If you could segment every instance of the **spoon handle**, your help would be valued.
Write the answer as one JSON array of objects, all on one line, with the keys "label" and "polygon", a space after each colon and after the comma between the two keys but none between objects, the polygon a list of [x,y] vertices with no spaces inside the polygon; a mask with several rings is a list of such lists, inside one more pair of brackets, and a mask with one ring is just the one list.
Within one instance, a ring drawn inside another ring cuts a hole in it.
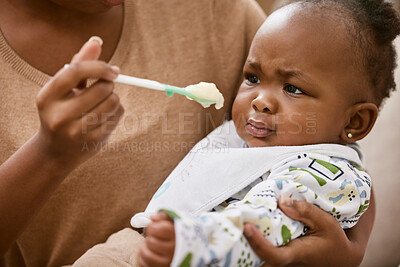
[{"label": "spoon handle", "polygon": [[130,76],[119,74],[117,78],[113,81],[116,82],[123,83],[125,84],[137,86],[155,90],[166,91],[166,89],[164,85],[156,81],[146,79],[138,78]]}]

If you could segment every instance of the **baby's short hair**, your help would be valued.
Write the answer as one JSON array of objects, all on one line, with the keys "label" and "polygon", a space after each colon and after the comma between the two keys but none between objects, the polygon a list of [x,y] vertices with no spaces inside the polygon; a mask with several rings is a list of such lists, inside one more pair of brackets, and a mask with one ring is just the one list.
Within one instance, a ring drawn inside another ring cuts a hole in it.
[{"label": "baby's short hair", "polygon": [[[392,41],[400,34],[400,21],[397,13],[392,3],[384,2],[384,0],[295,0],[291,2],[298,3],[304,8],[317,8],[327,12],[328,15],[334,13],[344,23],[345,27],[349,30],[350,36],[354,41],[352,45],[356,46],[361,59],[361,68],[363,68],[369,78],[369,82],[374,90],[374,96],[377,106],[381,106],[383,100],[390,96],[391,92],[395,90],[396,86],[394,78],[394,70],[397,65],[396,61],[397,55]],[[347,15],[350,20],[344,21]]]}]

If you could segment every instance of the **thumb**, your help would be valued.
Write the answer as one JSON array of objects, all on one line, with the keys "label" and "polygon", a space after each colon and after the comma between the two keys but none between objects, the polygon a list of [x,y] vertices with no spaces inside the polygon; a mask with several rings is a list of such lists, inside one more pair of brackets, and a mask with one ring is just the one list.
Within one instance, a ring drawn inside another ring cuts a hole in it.
[{"label": "thumb", "polygon": [[279,208],[288,216],[293,219],[301,222],[309,227],[311,231],[320,231],[324,229],[327,221],[331,221],[337,223],[333,216],[314,205],[305,201],[300,201],[294,200],[287,196],[281,195],[278,201]]},{"label": "thumb", "polygon": [[85,43],[77,54],[75,54],[71,61],[71,64],[83,61],[92,60],[97,60],[100,56],[102,50],[101,47],[103,43],[102,39],[101,38],[97,36],[93,36]]},{"label": "thumb", "polygon": [[[103,43],[102,39],[97,36],[93,36],[83,45],[78,53],[74,55],[71,61],[71,64],[84,61],[95,60],[99,59],[102,50],[101,47]],[[78,85],[79,86],[76,87],[81,89],[86,87],[86,80],[82,80]]]},{"label": "thumb", "polygon": [[270,264],[274,266],[285,266],[293,261],[297,257],[294,257],[296,251],[290,251],[292,250],[283,249],[286,247],[278,247],[269,242],[257,228],[253,224],[246,223],[244,226],[244,234],[252,249],[260,258],[264,260],[266,264]]}]

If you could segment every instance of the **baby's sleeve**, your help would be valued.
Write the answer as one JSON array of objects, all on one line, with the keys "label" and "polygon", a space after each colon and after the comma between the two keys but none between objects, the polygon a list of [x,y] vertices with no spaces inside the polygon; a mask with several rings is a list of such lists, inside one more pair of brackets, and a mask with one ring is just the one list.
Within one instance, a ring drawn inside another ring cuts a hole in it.
[{"label": "baby's sleeve", "polygon": [[368,175],[356,166],[344,160],[325,156],[310,154],[302,154],[279,163],[274,166],[266,180],[259,183],[250,190],[243,200],[236,202],[217,212],[210,212],[204,213],[197,217],[192,217],[182,213],[173,213],[175,226],[176,244],[172,266],[202,266],[208,264],[214,264],[222,266],[256,266],[263,263],[253,251],[242,234],[244,223],[252,223],[262,232],[266,239],[278,246],[284,245],[294,238],[298,237],[305,233],[306,226],[289,218],[278,208],[277,200],[282,193],[297,200],[305,200],[332,214],[339,222],[344,229],[353,226],[369,204],[370,181]]}]

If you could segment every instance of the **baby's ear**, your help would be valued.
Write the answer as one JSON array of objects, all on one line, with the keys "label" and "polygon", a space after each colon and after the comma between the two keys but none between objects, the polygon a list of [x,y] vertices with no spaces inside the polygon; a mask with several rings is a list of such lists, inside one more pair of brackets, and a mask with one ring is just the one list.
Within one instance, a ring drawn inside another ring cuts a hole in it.
[{"label": "baby's ear", "polygon": [[356,104],[349,109],[349,113],[348,121],[343,130],[340,136],[344,143],[351,143],[362,139],[369,133],[373,126],[377,118],[378,114],[378,109],[376,105],[372,103],[360,103]]}]

